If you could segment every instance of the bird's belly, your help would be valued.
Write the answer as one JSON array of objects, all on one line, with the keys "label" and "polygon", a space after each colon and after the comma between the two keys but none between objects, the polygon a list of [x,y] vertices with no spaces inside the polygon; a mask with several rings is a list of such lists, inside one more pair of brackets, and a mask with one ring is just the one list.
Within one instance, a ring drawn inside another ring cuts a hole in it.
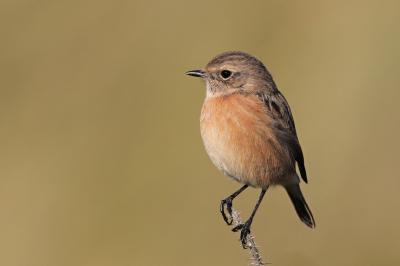
[{"label": "bird's belly", "polygon": [[206,98],[202,109],[201,120],[201,132],[205,147],[208,154],[213,162],[223,173],[237,181],[255,187],[265,188],[270,185],[279,184],[280,180],[285,176],[281,153],[276,148],[274,136],[269,125],[270,119],[266,113],[264,105],[255,99],[249,99],[240,95],[230,95],[232,96],[221,98]]}]

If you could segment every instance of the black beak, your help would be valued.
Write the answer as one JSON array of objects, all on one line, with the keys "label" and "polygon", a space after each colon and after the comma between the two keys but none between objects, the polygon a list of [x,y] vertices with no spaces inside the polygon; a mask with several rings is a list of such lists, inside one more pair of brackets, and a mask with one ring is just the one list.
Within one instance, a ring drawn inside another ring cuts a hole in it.
[{"label": "black beak", "polygon": [[196,77],[200,77],[202,78],[206,77],[206,73],[205,75],[204,71],[200,70],[191,70],[193,71],[189,71],[184,74]]}]

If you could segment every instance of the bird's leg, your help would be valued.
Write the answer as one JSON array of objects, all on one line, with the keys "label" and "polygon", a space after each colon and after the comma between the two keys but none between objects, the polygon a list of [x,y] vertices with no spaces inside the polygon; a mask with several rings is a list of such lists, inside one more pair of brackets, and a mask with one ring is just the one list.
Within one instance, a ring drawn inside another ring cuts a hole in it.
[{"label": "bird's leg", "polygon": [[[221,200],[220,211],[222,215],[225,222],[229,225],[231,225],[233,220],[232,217],[232,200],[237,196],[244,190],[249,186],[247,185],[245,185],[242,187],[230,196],[227,198],[223,200]],[[229,213],[230,217],[230,221],[228,221],[228,219],[225,213],[225,204],[226,206],[227,212]]]},{"label": "bird's leg", "polygon": [[241,230],[240,240],[241,240],[243,248],[246,249],[247,237],[248,234],[250,234],[250,229],[253,219],[258,208],[266,192],[266,190],[262,190],[257,203],[250,217],[244,224],[240,224],[236,226],[232,229],[233,232],[237,232],[237,231]]}]

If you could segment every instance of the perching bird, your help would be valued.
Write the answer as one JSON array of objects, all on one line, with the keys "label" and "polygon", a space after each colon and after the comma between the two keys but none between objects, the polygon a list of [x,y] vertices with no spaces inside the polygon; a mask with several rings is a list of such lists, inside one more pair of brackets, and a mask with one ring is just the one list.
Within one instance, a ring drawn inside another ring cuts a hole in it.
[{"label": "perching bird", "polygon": [[[244,224],[240,224],[233,228],[234,232],[241,230],[241,239],[243,247],[246,248],[246,238],[249,233],[253,219],[265,193],[270,186],[283,186],[287,192],[301,221],[311,228],[315,228],[315,222],[312,214],[303,196],[299,186],[300,180],[296,172],[295,163],[297,163],[302,178],[307,184],[307,178],[302,150],[299,142],[290,108],[285,98],[279,91],[271,75],[262,63],[254,57],[246,53],[233,51],[221,54],[212,59],[203,70],[192,70],[185,74],[202,78],[206,83],[206,97],[202,108],[200,121],[201,133],[207,153],[213,162],[222,173],[245,185],[227,198],[221,201],[220,210],[225,221],[228,225],[232,224],[232,200],[249,186],[262,190],[258,201],[250,217]],[[225,213],[225,205],[230,217],[230,222]]]}]

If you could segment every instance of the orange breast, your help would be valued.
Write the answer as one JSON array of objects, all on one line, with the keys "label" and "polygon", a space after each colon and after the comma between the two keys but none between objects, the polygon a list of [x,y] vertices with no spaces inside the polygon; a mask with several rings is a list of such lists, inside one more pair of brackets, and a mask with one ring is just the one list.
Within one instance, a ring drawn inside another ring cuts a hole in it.
[{"label": "orange breast", "polygon": [[259,99],[252,95],[246,96],[239,94],[233,94],[228,96],[215,98],[207,97],[203,105],[200,121],[201,133],[205,146],[207,152],[214,164],[224,173],[237,181],[247,184],[251,186],[264,188],[269,185],[279,184],[286,179],[294,172],[294,163],[290,156],[286,156],[287,152],[281,149],[273,131],[273,125],[274,121],[267,114],[266,106]]}]

